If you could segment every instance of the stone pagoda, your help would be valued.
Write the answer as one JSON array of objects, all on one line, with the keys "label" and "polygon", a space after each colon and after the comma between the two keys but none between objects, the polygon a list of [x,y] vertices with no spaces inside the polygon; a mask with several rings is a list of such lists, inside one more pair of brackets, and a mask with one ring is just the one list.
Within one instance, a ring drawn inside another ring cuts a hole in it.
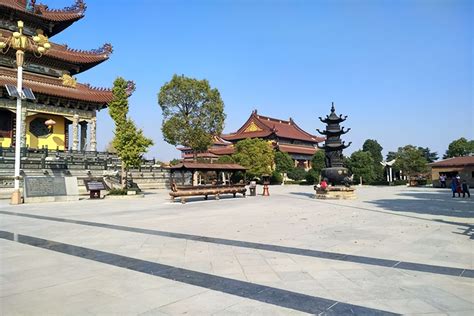
[{"label": "stone pagoda", "polygon": [[326,128],[324,131],[316,130],[327,138],[323,146],[318,146],[318,148],[324,150],[325,154],[325,162],[326,168],[323,168],[322,173],[322,177],[327,179],[327,183],[331,185],[325,190],[321,190],[316,186],[316,197],[323,199],[329,198],[334,199],[344,199],[355,198],[354,189],[350,187],[352,180],[349,170],[343,166],[343,157],[342,150],[350,146],[351,142],[346,145],[344,141],[341,141],[341,135],[345,134],[351,129],[344,130],[344,127],[341,128],[340,123],[344,122],[348,116],[336,115],[334,104],[332,102],[331,113],[324,118],[319,117],[320,121],[326,124]]},{"label": "stone pagoda", "polygon": [[[113,47],[108,43],[98,49],[87,51],[74,49],[50,41],[51,48],[39,58],[31,49],[26,49],[23,76],[23,87],[31,89],[36,100],[22,100],[22,116],[21,147],[38,148],[48,148],[54,150],[85,150],[96,151],[96,112],[106,107],[113,97],[110,89],[96,88],[77,82],[73,76],[92,68],[108,59]],[[33,0],[1,0],[0,5],[0,41],[7,42],[17,30],[18,20],[24,23],[23,33],[30,38],[37,34],[47,39],[61,32],[83,17],[86,7],[82,0],[76,0],[72,6],[62,9],[49,9],[47,5],[40,4]],[[0,147],[4,148],[14,146],[16,119],[16,99],[7,93],[6,85],[16,86],[17,76],[15,58],[15,50],[7,46],[1,51],[0,58]]]}]

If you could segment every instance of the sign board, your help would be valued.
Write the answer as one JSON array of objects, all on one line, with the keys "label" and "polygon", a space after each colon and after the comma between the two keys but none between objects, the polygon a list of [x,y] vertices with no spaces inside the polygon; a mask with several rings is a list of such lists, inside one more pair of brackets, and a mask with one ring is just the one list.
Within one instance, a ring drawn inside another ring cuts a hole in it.
[{"label": "sign board", "polygon": [[32,202],[44,202],[61,201],[78,200],[79,195],[78,194],[77,177],[37,176],[24,176],[24,187],[23,194],[25,203]]},{"label": "sign board", "polygon": [[107,190],[107,188],[105,182],[102,180],[92,179],[94,180],[86,180],[85,178],[84,183],[85,185],[87,190],[89,191],[106,190]]},{"label": "sign board", "polygon": [[45,177],[41,176],[39,177],[25,177],[25,197],[33,197],[56,196],[63,196],[67,195],[66,191],[66,187],[64,177]]}]

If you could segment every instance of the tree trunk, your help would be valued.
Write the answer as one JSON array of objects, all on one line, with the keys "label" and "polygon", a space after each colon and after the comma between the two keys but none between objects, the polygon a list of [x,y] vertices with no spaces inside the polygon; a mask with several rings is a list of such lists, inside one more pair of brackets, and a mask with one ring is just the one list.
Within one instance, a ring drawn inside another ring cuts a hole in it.
[{"label": "tree trunk", "polygon": [[122,166],[121,179],[122,189],[126,189],[126,172],[124,163],[122,161]]}]

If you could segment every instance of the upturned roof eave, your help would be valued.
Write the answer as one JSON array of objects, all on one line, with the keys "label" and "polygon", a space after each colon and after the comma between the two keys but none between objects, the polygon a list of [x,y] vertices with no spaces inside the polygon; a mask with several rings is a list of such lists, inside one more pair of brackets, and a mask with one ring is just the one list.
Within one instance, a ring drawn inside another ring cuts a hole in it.
[{"label": "upturned roof eave", "polygon": [[[35,51],[28,47],[26,58],[31,60],[34,59],[34,62],[44,65],[64,64],[70,64],[67,67],[70,74],[78,74],[96,66],[105,61],[108,60],[113,50],[112,45],[108,43],[104,44],[101,48],[89,51],[83,50],[71,49],[64,45],[57,44],[51,42],[51,49],[44,53],[41,58],[34,58],[33,55]],[[0,30],[1,37],[8,38],[12,36],[12,32],[8,30]],[[7,54],[13,58],[14,58],[14,50],[12,50]]]},{"label": "upturned roof eave", "polygon": [[[95,103],[106,106],[112,99],[112,92],[110,89],[102,88],[93,88],[85,84],[77,83],[76,88],[66,86],[62,85],[61,79],[27,72],[24,72],[23,77],[23,83],[24,87],[31,88],[35,94],[46,95],[79,101]],[[2,86],[8,84],[16,85],[16,72],[12,69],[4,67],[0,67],[0,85]]]},{"label": "upturned roof eave", "polygon": [[[12,11],[9,16],[15,20],[23,20],[24,22],[33,24],[36,26],[42,26],[42,28],[47,35],[51,37],[61,32],[75,22],[83,18],[84,16],[84,10],[81,9],[73,10],[66,9],[50,10],[44,5],[37,5],[36,8],[39,13],[26,11],[26,7],[22,7],[16,0],[3,0],[0,4],[0,8],[6,11]],[[78,1],[76,1],[77,6]]]}]

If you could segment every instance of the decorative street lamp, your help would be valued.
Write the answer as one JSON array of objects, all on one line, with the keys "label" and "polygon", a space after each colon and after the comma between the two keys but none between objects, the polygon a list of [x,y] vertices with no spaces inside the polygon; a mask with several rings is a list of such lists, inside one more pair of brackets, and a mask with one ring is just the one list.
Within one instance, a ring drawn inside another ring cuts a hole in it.
[{"label": "decorative street lamp", "polygon": [[37,30],[37,34],[30,38],[23,34],[24,25],[23,21],[18,21],[18,32],[15,32],[3,42],[3,38],[0,39],[0,51],[5,55],[11,47],[16,50],[17,80],[17,87],[16,126],[15,155],[14,191],[11,198],[11,204],[21,204],[21,194],[19,189],[21,152],[21,131],[23,127],[21,118],[22,98],[24,98],[24,94],[22,85],[22,81],[24,58],[25,51],[31,50],[35,56],[39,58],[51,48],[51,45],[48,40],[47,36],[44,35],[42,30]]}]

